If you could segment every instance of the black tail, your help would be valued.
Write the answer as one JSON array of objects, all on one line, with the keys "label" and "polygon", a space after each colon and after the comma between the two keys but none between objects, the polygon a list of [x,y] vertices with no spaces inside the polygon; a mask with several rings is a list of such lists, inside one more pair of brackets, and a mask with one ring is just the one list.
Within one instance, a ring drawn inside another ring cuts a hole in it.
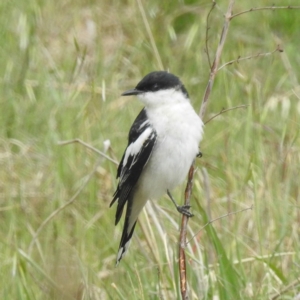
[{"label": "black tail", "polygon": [[133,233],[135,228],[136,222],[133,225],[131,229],[128,228],[129,224],[129,219],[127,216],[125,222],[121,239],[118,252],[116,262],[116,264],[117,266],[127,251],[129,247]]}]

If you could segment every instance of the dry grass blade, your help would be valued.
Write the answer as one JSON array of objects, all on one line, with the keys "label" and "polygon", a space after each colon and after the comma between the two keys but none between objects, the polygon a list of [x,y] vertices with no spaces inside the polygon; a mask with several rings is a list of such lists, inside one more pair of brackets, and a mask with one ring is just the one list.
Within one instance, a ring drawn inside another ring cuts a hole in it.
[{"label": "dry grass blade", "polygon": [[137,0],[140,12],[142,16],[143,21],[146,28],[147,33],[149,37],[153,51],[154,51],[155,57],[159,66],[160,70],[164,70],[163,64],[158,50],[156,45],[155,40],[152,33],[149,23],[147,19],[145,11],[143,6],[141,0]]},{"label": "dry grass blade", "polygon": [[90,145],[77,138],[77,139],[70,140],[66,141],[60,141],[59,140],[58,145],[62,145],[62,146],[74,143],[78,143],[93,151],[97,153],[106,159],[112,162],[117,165],[118,165],[118,162],[107,155],[105,153]]},{"label": "dry grass blade", "polygon": [[84,182],[74,195],[64,204],[50,214],[41,224],[34,234],[31,241],[29,245],[28,252],[30,256],[34,244],[39,235],[48,223],[62,211],[68,206],[72,204],[80,194],[87,184],[91,179],[96,171],[99,165],[102,161],[102,157],[100,160],[99,158],[93,170],[86,178]]},{"label": "dry grass blade", "polygon": [[[277,299],[284,294],[290,290],[295,288],[295,287],[300,285],[300,278],[298,278],[295,280],[283,289],[277,293],[271,296],[270,299],[271,300],[275,300]],[[296,300],[299,299],[299,293],[294,299]]]}]

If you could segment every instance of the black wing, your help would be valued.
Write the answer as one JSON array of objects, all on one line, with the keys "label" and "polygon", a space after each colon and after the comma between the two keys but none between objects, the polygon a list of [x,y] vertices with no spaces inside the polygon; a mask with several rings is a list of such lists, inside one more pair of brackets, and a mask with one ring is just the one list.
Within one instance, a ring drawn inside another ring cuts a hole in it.
[{"label": "black wing", "polygon": [[142,172],[150,157],[157,139],[157,133],[148,120],[145,107],[139,114],[131,127],[128,138],[128,145],[124,153],[117,172],[117,178],[120,178],[118,186],[110,206],[112,206],[115,201],[118,200],[118,205],[116,215],[115,224],[117,224],[121,218],[124,206],[127,201],[132,190],[136,184]]}]

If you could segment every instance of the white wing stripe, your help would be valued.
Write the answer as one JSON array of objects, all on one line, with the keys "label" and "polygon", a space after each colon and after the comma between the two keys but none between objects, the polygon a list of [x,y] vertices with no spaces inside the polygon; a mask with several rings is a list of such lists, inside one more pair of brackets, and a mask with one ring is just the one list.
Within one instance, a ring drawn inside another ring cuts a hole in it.
[{"label": "white wing stripe", "polygon": [[139,129],[140,129],[149,124],[149,120],[147,120],[143,122],[139,127]]},{"label": "white wing stripe", "polygon": [[140,152],[141,151],[146,140],[148,139],[152,132],[152,128],[148,127],[136,140],[127,147],[123,163],[123,167],[127,165],[127,163],[129,156],[134,156]]}]

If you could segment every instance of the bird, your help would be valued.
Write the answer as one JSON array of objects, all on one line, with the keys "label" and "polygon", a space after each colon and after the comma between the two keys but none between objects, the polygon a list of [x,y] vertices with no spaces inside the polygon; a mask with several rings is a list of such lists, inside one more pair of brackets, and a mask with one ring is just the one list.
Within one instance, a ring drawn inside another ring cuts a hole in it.
[{"label": "bird", "polygon": [[166,194],[171,198],[179,212],[190,217],[189,206],[181,206],[177,205],[171,194],[172,190],[184,181],[193,162],[197,156],[203,156],[199,150],[199,144],[202,139],[204,124],[191,105],[188,92],[178,77],[166,71],[153,71],[145,76],[134,88],[123,92],[120,96],[136,96],[145,105],[132,124],[128,136],[128,143],[117,170],[118,184],[109,207],[117,202],[115,225],[119,223],[126,203],[127,204],[123,229],[116,260],[117,266],[129,248],[139,214],[149,199],[157,199]]}]

